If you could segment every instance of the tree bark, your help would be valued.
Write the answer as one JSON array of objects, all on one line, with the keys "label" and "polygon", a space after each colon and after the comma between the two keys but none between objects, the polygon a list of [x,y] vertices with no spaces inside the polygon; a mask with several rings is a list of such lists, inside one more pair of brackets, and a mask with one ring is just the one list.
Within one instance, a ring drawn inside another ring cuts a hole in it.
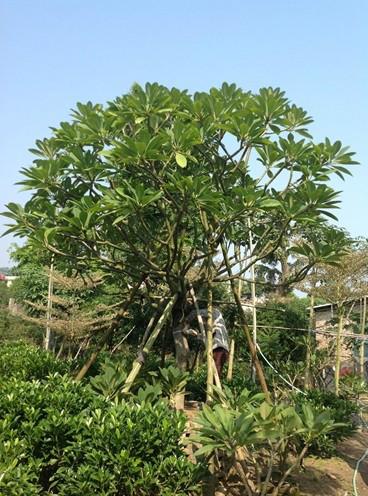
[{"label": "tree bark", "polygon": [[182,371],[186,371],[188,367],[189,351],[188,341],[186,337],[183,332],[186,329],[181,325],[174,329],[173,333],[174,345],[175,345],[176,363],[177,367]]}]

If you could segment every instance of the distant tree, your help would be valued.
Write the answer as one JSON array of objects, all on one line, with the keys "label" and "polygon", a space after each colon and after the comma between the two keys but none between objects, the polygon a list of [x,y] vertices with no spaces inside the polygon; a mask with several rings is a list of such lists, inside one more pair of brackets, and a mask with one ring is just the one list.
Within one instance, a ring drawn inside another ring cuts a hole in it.
[{"label": "distant tree", "polygon": [[256,271],[259,292],[274,294],[281,297],[287,296],[301,283],[301,287],[306,276],[315,265],[321,262],[334,265],[348,252],[353,241],[345,230],[325,223],[313,226],[294,226],[287,231],[279,247],[268,258],[257,264]]},{"label": "distant tree", "polygon": [[336,343],[335,382],[335,393],[339,394],[340,365],[341,361],[341,348],[342,334],[346,320],[349,316],[354,304],[368,294],[368,248],[352,251],[344,256],[338,265],[333,266],[323,265],[317,266],[309,278],[310,288],[310,292],[327,302],[336,305],[337,328]]},{"label": "distant tree", "polygon": [[37,302],[24,300],[29,310],[19,310],[17,315],[25,320],[45,328],[49,327],[53,334],[53,341],[58,338],[62,339],[60,345],[64,348],[64,344],[80,344],[84,338],[93,338],[110,326],[112,321],[116,316],[113,305],[96,304],[93,298],[88,293],[95,287],[97,280],[84,280],[80,277],[69,277],[54,270],[48,276],[52,278],[53,286],[56,291],[50,297],[50,304],[48,308],[47,292]]}]

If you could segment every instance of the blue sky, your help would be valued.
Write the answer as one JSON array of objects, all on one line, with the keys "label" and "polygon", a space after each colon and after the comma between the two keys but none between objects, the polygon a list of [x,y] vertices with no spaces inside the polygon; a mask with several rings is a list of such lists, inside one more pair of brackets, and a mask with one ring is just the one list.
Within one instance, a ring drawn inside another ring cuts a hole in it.
[{"label": "blue sky", "polygon": [[[343,182],[335,180],[334,186],[342,190],[342,208],[338,214],[341,224],[354,235],[368,236],[368,221],[366,215],[367,165],[368,65],[368,2],[364,0],[309,0],[265,0],[261,2],[246,0],[181,0],[119,0],[2,0],[0,8],[1,102],[0,138],[1,144],[0,167],[0,210],[8,201],[23,202],[27,198],[14,183],[20,179],[19,169],[30,164],[32,159],[28,150],[38,138],[48,135],[49,128],[68,118],[69,110],[78,101],[105,102],[129,90],[133,82],[155,81],[191,90],[205,90],[224,81],[234,82],[245,89],[255,90],[263,86],[280,86],[290,99],[307,110],[316,119],[311,129],[316,139],[330,138],[339,139],[356,151],[360,166],[354,166],[354,177]],[[8,262],[7,250],[12,240],[9,236],[0,240],[0,266]]]}]

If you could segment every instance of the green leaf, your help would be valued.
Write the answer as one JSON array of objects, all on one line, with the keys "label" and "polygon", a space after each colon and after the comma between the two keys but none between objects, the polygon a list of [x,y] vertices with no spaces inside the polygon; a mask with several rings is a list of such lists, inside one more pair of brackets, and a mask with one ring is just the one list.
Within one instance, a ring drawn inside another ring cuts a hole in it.
[{"label": "green leaf", "polygon": [[281,205],[280,201],[271,198],[267,198],[263,200],[262,199],[260,207],[261,206],[263,208],[269,208],[280,207]]},{"label": "green leaf", "polygon": [[177,163],[181,168],[185,168],[187,165],[187,161],[186,157],[182,154],[180,153],[176,153],[175,158]]}]

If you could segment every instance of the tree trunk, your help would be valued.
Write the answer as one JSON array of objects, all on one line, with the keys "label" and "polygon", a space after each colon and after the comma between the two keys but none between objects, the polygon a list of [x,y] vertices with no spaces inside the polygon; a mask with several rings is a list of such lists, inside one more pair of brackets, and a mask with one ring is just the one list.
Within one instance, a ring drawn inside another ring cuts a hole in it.
[{"label": "tree trunk", "polygon": [[187,339],[183,332],[186,328],[180,325],[174,329],[173,334],[173,338],[175,347],[176,363],[177,367],[182,371],[186,371],[188,367],[188,361],[190,352]]},{"label": "tree trunk", "polygon": [[342,307],[338,308],[338,327],[336,341],[336,350],[335,373],[335,394],[339,396],[340,369],[341,359],[341,336],[343,329],[343,327],[344,315]]},{"label": "tree trunk", "polygon": [[[359,371],[362,379],[365,380],[365,342],[363,338],[360,345],[359,364]],[[364,296],[363,299],[363,307],[361,323],[361,335],[365,335],[366,315],[367,307],[366,296]]]},{"label": "tree trunk", "polygon": [[284,297],[288,295],[289,291],[289,287],[288,282],[290,275],[290,266],[288,262],[288,258],[286,253],[282,253],[279,258],[280,258],[281,271],[279,285],[277,289],[277,293],[280,297]]},{"label": "tree trunk", "polygon": [[[147,355],[150,351],[160,332],[167,320],[171,315],[172,310],[175,303],[177,299],[177,293],[171,297],[166,306],[162,314],[156,324],[151,334],[147,340],[143,348],[142,352],[143,356]],[[131,371],[128,376],[126,380],[125,384],[122,390],[123,393],[128,393],[142,366],[142,361],[140,355],[133,363]]]}]

